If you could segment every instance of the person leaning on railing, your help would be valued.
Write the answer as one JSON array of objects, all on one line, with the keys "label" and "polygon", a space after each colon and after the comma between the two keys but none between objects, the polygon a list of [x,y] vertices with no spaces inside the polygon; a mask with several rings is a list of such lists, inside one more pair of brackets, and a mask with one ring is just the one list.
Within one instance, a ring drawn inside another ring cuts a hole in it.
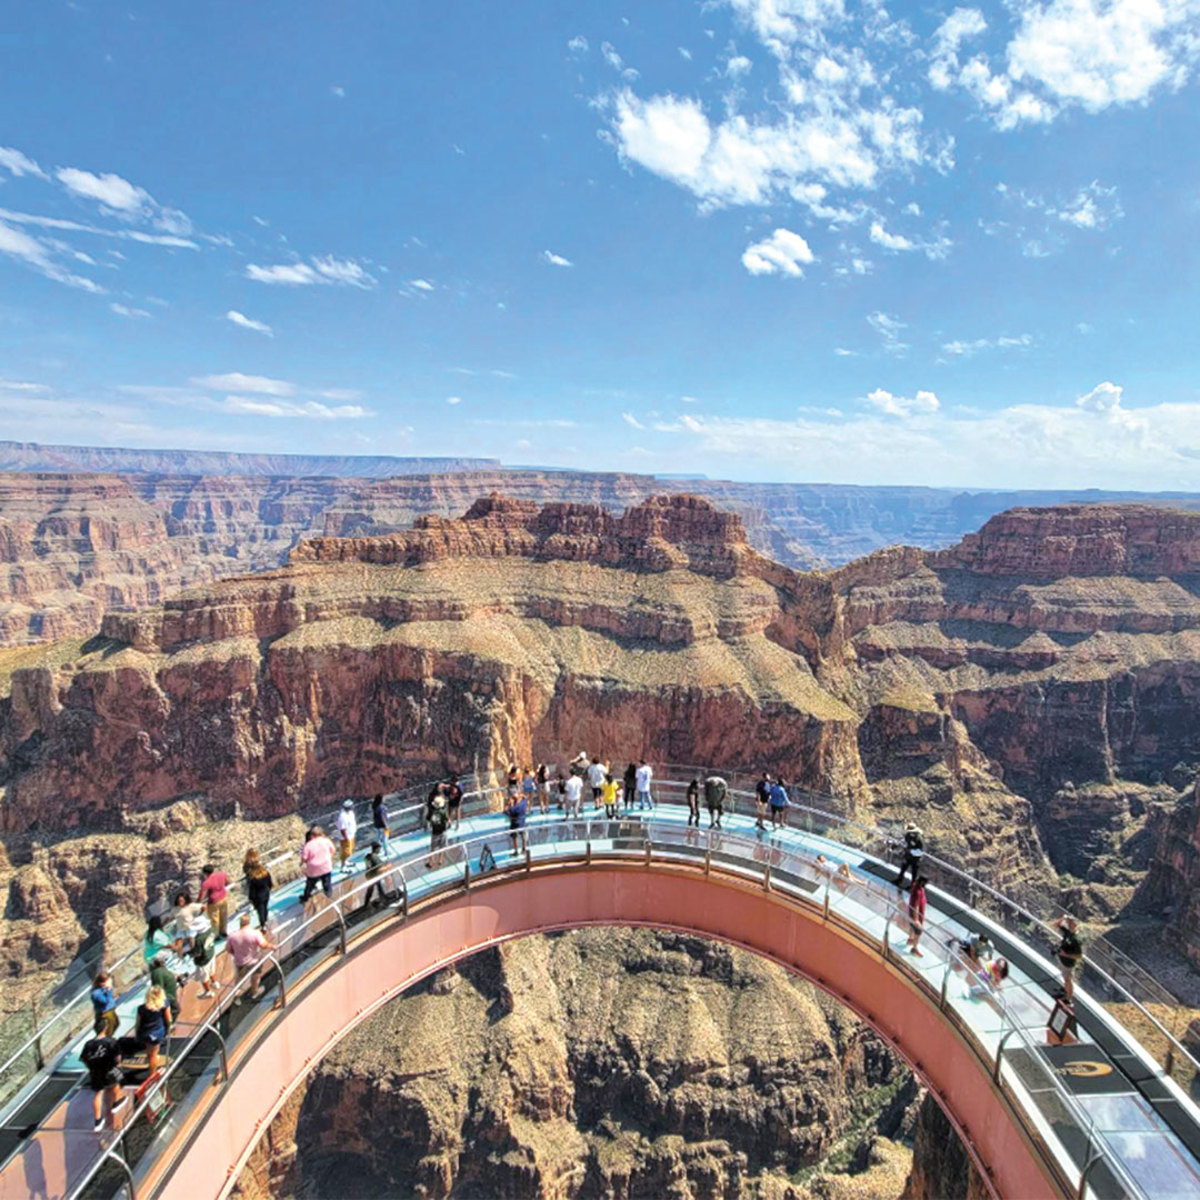
[{"label": "person leaning on railing", "polygon": [[94,1031],[98,1037],[111,1038],[115,1035],[119,1024],[111,974],[102,970],[95,976],[90,996],[94,1013]]},{"label": "person leaning on railing", "polygon": [[1077,921],[1073,917],[1063,916],[1054,924],[1062,936],[1057,951],[1057,956],[1062,973],[1065,997],[1067,1004],[1072,1006],[1074,993],[1074,980],[1083,958],[1083,944],[1077,932]]}]

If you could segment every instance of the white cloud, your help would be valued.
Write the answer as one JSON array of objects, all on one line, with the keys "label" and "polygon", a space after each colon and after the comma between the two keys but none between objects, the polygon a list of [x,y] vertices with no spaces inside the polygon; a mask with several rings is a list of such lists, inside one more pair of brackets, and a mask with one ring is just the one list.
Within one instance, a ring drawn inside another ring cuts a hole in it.
[{"label": "white cloud", "polygon": [[248,264],[245,271],[246,277],[254,281],[272,285],[295,286],[308,286],[321,284],[344,285],[366,289],[375,286],[377,281],[355,260],[340,260],[332,256],[310,258],[309,262],[297,261],[292,263],[263,266],[256,264]]},{"label": "white cloud", "polygon": [[900,334],[908,326],[896,317],[881,311],[877,311],[868,315],[866,319],[871,328],[881,337],[884,349],[889,353],[902,354],[910,348],[908,344],[901,340]]},{"label": "white cloud", "polygon": [[1086,411],[1096,413],[1112,412],[1120,408],[1124,389],[1118,385],[1106,381],[1099,384],[1090,391],[1076,400],[1077,406]]},{"label": "white cloud", "polygon": [[6,255],[23,263],[50,279],[84,291],[100,294],[106,291],[90,279],[76,274],[65,268],[54,259],[54,248],[41,240],[0,221],[0,255]]},{"label": "white cloud", "polygon": [[461,397],[457,396],[451,396],[446,399],[447,405],[456,406],[462,402]]},{"label": "white cloud", "polygon": [[270,325],[246,316],[237,310],[229,310],[225,315],[229,321],[243,328],[273,337],[273,331]]},{"label": "white cloud", "polygon": [[751,59],[743,55],[733,55],[727,62],[725,67],[726,75],[732,79],[737,79],[753,70],[753,63]]},{"label": "white cloud", "polygon": [[691,61],[693,56],[691,50],[681,46],[677,48],[680,56],[687,61]]},{"label": "white cloud", "polygon": [[954,340],[944,343],[941,348],[943,353],[953,358],[969,358],[981,352],[994,349],[1028,349],[1034,342],[1032,335],[1026,333],[1017,336],[1003,335],[993,338],[978,338],[970,341],[962,340]]},{"label": "white cloud", "polygon": [[127,306],[123,304],[114,302],[110,304],[110,310],[117,315],[128,318],[151,318],[151,313],[146,310]]},{"label": "white cloud", "polygon": [[78,196],[96,201],[104,207],[120,214],[133,217],[143,216],[154,204],[152,197],[143,189],[112,173],[97,175],[90,172],[73,168],[59,168],[54,175],[69,191]]},{"label": "white cloud", "polygon": [[742,257],[743,266],[753,275],[780,274],[792,277],[800,277],[804,274],[800,265],[814,262],[814,255],[803,237],[784,228],[778,228],[769,237],[747,247]]},{"label": "white cloud", "polygon": [[834,352],[835,356],[840,357],[857,357],[859,352],[845,348],[839,347],[835,347]]},{"label": "white cloud", "polygon": [[875,389],[866,397],[867,403],[880,412],[890,416],[905,418],[934,414],[940,409],[940,403],[936,394],[930,391],[918,390],[912,398],[895,395],[883,389]]},{"label": "white cloud", "polygon": [[562,256],[547,249],[543,251],[541,257],[548,264],[559,267],[571,267],[574,265],[572,261]]},{"label": "white cloud", "polygon": [[345,87],[338,85],[333,85],[330,89],[331,94],[336,98],[344,98],[346,94]]},{"label": "white cloud", "polygon": [[194,378],[190,382],[195,386],[216,391],[226,391],[247,392],[278,397],[286,397],[294,395],[296,391],[295,385],[289,382],[265,377],[232,372],[224,374],[217,374]]},{"label": "white cloud", "polygon": [[15,148],[0,147],[0,168],[4,168],[15,177],[33,176],[44,180],[48,178],[46,172],[34,161]]},{"label": "white cloud", "polygon": [[641,430],[646,427],[631,413],[627,412],[622,412],[622,418],[627,424],[633,428]]},{"label": "white cloud", "polygon": [[359,405],[344,405],[333,407],[317,401],[293,401],[280,399],[262,400],[235,395],[228,395],[221,406],[223,411],[238,415],[262,416],[273,418],[304,419],[327,421],[367,418],[374,415],[371,411]]},{"label": "white cloud", "polygon": [[587,38],[581,35],[577,35],[569,40],[567,44],[569,51],[574,54],[583,54],[587,53],[589,46]]},{"label": "white cloud", "polygon": [[916,244],[905,236],[889,233],[885,228],[882,222],[877,220],[870,227],[869,234],[871,241],[888,250],[897,251],[909,251],[917,248]]},{"label": "white cloud", "polygon": [[[10,223],[67,232],[81,232],[99,236],[173,248],[199,249],[198,244],[189,238],[174,234],[160,233],[149,233],[142,230],[124,229],[107,229],[71,220],[0,209],[0,218]],[[124,257],[116,251],[108,251],[115,257]]]},{"label": "white cloud", "polygon": [[435,285],[428,281],[422,278],[418,278],[409,281],[409,286],[418,290],[428,292],[435,290]]}]

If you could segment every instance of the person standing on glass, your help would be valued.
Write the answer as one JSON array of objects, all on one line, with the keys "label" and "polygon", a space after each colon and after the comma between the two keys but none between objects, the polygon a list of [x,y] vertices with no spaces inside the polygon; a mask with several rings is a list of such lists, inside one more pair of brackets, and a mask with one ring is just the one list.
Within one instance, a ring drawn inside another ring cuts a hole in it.
[{"label": "person standing on glass", "polygon": [[459,829],[461,818],[461,807],[465,796],[457,774],[452,773],[446,786],[446,797],[451,824],[451,828],[455,830]]},{"label": "person standing on glass", "polygon": [[915,881],[922,863],[923,853],[923,835],[921,829],[911,821],[906,823],[903,842],[904,854],[895,883],[895,887],[903,889],[905,873],[911,871],[911,877]]},{"label": "person standing on glass", "polygon": [[331,895],[332,873],[335,848],[320,826],[313,826],[307,831],[305,844],[300,856],[305,876],[305,885],[302,897],[302,903],[308,903],[319,884],[327,898]]},{"label": "person standing on glass", "polygon": [[727,781],[723,777],[714,774],[707,777],[704,782],[705,801],[710,817],[710,828],[721,828],[721,821],[728,791]]},{"label": "person standing on glass", "polygon": [[651,789],[651,785],[653,777],[653,769],[643,757],[639,762],[635,775],[635,784],[639,811],[647,809],[653,811],[654,805]]},{"label": "person standing on glass", "polygon": [[1083,943],[1077,932],[1078,924],[1074,917],[1063,916],[1056,923],[1055,927],[1059,930],[1061,938],[1057,953],[1063,980],[1065,998],[1068,1005],[1073,1005],[1075,977],[1083,960]]},{"label": "person standing on glass", "polygon": [[514,855],[525,851],[527,846],[525,829],[528,811],[528,800],[523,792],[519,792],[510,799],[506,812],[509,818],[512,849]]},{"label": "person standing on glass", "polygon": [[372,824],[375,831],[376,841],[380,847],[385,857],[390,856],[389,841],[388,813],[384,799],[384,794],[379,793],[374,796],[372,803]]},{"label": "person standing on glass", "polygon": [[686,796],[688,807],[687,825],[699,828],[700,820],[700,804],[699,800],[700,790],[700,780],[694,777],[689,783],[686,792]]},{"label": "person standing on glass", "polygon": [[258,851],[252,848],[247,850],[243,866],[248,899],[259,920],[259,927],[265,929],[268,923],[270,897],[273,886],[273,880],[269,869],[262,863]]},{"label": "person standing on glass", "polygon": [[909,953],[918,956],[924,956],[918,945],[924,929],[926,916],[926,876],[918,875],[911,887],[908,904],[908,914],[909,930],[908,945]]}]

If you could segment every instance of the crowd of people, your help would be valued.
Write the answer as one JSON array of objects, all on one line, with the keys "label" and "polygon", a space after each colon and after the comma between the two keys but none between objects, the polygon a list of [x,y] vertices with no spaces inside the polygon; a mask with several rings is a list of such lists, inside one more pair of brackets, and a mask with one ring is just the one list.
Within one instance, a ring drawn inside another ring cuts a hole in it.
[{"label": "crowd of people", "polygon": [[[173,896],[170,917],[150,916],[143,944],[143,957],[149,972],[149,987],[127,1033],[122,1037],[111,975],[98,973],[91,995],[95,1016],[94,1033],[81,1052],[91,1082],[97,1131],[101,1128],[105,1095],[113,1112],[125,1105],[123,1060],[145,1056],[144,1070],[152,1076],[162,1064],[161,1049],[180,1013],[179,989],[193,973],[200,983],[199,997],[212,998],[222,986],[215,971],[219,942],[223,940],[239,981],[251,975],[250,999],[260,999],[264,954],[276,948],[268,933],[273,877],[255,849],[246,852],[242,869],[249,909],[240,913],[230,931],[230,876],[210,863],[202,867],[196,900],[186,887]],[[534,811],[575,819],[603,813],[608,820],[655,810],[654,768],[644,759],[629,762],[622,773],[600,757],[581,752],[559,769],[542,764],[508,768],[503,799],[513,854],[525,853],[527,820]],[[345,800],[336,817],[336,844],[320,824],[308,827],[299,857],[304,883],[300,903],[307,905],[318,891],[331,898],[334,871],[349,872],[358,841],[358,821],[353,800]],[[896,887],[904,896],[908,953],[921,958],[927,908],[923,831],[911,820],[904,828]],[[432,786],[424,804],[423,821],[430,834],[428,867],[443,866],[448,834],[460,826],[465,792],[454,774]],[[363,860],[367,885],[362,906],[389,903],[387,863],[391,855],[389,815],[383,794],[375,794],[371,804],[371,830]],[[1009,975],[1008,961],[994,956],[987,935],[983,932],[949,947],[967,973],[970,996],[995,994]],[[730,794],[729,782],[720,774],[696,772],[686,785],[687,825],[699,829],[703,802],[709,829],[720,829]],[[755,784],[755,826],[760,831],[783,829],[791,800],[784,780],[763,771]],[[1073,1004],[1074,979],[1084,955],[1075,920],[1063,917],[1058,926],[1062,938],[1057,953],[1063,976],[1062,1000]],[[845,862],[835,871],[823,854],[817,857],[818,868],[843,892],[855,879]]]}]

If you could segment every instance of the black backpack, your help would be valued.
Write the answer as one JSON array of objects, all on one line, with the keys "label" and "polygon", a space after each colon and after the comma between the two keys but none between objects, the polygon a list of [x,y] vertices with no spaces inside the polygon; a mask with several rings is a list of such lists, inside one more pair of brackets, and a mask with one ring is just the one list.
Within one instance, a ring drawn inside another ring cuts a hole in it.
[{"label": "black backpack", "polygon": [[429,819],[431,831],[435,834],[440,834],[446,831],[448,823],[448,811],[445,804],[435,804],[432,808]]},{"label": "black backpack", "polygon": [[89,1068],[106,1066],[112,1062],[116,1056],[117,1045],[112,1038],[96,1037],[86,1042],[82,1048],[80,1054],[81,1061]]}]

